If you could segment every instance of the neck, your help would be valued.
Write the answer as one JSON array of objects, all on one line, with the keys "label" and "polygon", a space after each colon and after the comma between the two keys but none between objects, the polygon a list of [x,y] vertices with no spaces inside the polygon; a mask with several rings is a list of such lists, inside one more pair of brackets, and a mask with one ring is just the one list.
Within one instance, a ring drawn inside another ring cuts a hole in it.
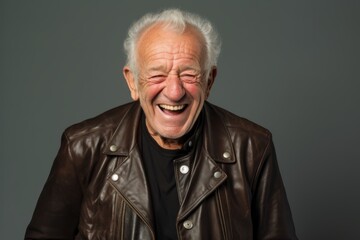
[{"label": "neck", "polygon": [[160,135],[156,132],[150,127],[148,125],[146,118],[144,120],[145,126],[147,131],[150,135],[156,142],[159,146],[165,149],[174,150],[181,149],[184,145],[195,132],[201,124],[201,116],[199,116],[200,120],[198,119],[190,131],[179,138],[174,139],[166,138]]},{"label": "neck", "polygon": [[165,138],[157,134],[153,134],[150,132],[151,137],[157,142],[159,146],[165,149],[175,150],[177,149],[181,149],[183,145],[186,140],[184,137],[177,139],[173,139]]}]

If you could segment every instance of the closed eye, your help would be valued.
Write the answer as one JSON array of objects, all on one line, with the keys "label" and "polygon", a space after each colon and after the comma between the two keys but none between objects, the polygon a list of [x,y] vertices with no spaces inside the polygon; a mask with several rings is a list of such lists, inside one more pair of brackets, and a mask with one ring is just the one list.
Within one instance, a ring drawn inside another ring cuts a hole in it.
[{"label": "closed eye", "polygon": [[150,81],[154,83],[158,83],[166,80],[167,76],[163,75],[153,75],[155,76],[151,76],[151,77],[147,79]]},{"label": "closed eye", "polygon": [[181,82],[182,81],[186,83],[193,83],[198,82],[199,78],[199,76],[198,75],[190,74],[184,74],[180,75]]}]

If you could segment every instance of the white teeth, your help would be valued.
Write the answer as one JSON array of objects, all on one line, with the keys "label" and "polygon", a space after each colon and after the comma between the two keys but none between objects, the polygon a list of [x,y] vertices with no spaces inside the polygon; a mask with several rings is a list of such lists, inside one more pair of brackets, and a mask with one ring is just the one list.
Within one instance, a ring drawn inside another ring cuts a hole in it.
[{"label": "white teeth", "polygon": [[184,105],[178,105],[174,106],[170,105],[160,104],[160,107],[167,110],[173,111],[177,111],[181,110],[186,106]]}]

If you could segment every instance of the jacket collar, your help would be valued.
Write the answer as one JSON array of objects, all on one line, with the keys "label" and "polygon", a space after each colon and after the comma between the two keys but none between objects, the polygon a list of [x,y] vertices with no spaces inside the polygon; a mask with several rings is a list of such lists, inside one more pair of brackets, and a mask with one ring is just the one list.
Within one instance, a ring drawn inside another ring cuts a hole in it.
[{"label": "jacket collar", "polygon": [[217,108],[213,105],[205,101],[204,108],[205,113],[204,132],[204,140],[203,138],[205,148],[211,157],[213,159],[217,162],[222,163],[231,163],[235,162],[235,154],[230,134],[226,125],[227,124],[226,119],[223,114],[219,112]]},{"label": "jacket collar", "polygon": [[[223,117],[213,105],[207,102],[205,102],[203,110],[205,112],[204,117],[203,139],[205,150],[207,151],[211,158],[220,163],[230,163],[235,162],[235,156],[230,134],[227,129]],[[142,111],[138,100],[129,105],[128,109],[120,121],[117,128],[111,138],[103,152],[108,155],[128,156],[131,151],[136,145],[138,133],[140,127],[141,113]]]},{"label": "jacket collar", "polygon": [[142,110],[138,101],[136,101],[129,105],[127,111],[123,115],[123,116],[120,120],[118,125],[114,133],[107,144],[103,152],[108,155],[129,156],[130,151],[137,145],[137,140],[138,132],[141,127],[141,114]]}]

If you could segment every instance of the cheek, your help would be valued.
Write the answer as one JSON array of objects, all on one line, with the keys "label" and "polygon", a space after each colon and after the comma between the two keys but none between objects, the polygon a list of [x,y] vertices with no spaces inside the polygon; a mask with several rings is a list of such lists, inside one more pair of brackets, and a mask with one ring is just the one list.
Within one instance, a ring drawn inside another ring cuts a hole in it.
[{"label": "cheek", "polygon": [[199,100],[200,102],[204,98],[206,93],[202,85],[188,85],[187,87],[186,85],[186,90],[188,93],[188,94],[192,96],[192,97],[195,101]]},{"label": "cheek", "polygon": [[153,100],[154,101],[156,97],[161,91],[161,87],[156,85],[153,85],[149,86],[145,86],[140,88],[139,95],[140,100],[145,104],[151,104]]}]

